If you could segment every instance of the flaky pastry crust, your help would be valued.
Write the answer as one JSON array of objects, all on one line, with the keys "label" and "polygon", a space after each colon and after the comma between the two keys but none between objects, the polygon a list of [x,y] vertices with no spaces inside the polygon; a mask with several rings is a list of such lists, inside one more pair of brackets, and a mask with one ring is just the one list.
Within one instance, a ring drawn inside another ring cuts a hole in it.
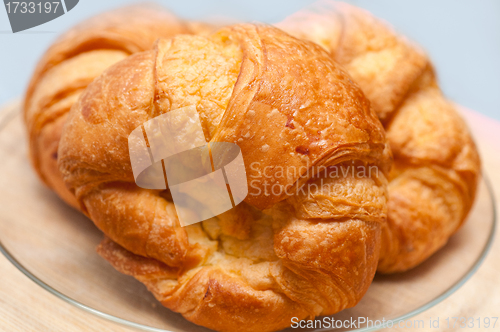
[{"label": "flaky pastry crust", "polygon": [[96,16],[76,26],[61,36],[46,52],[39,62],[28,86],[24,101],[24,116],[29,138],[29,152],[32,163],[40,178],[70,205],[77,207],[78,203],[74,197],[67,189],[63,182],[57,167],[57,151],[62,129],[66,119],[67,113],[88,85],[107,68],[131,54],[149,49],[159,37],[168,38],[180,33],[208,33],[209,25],[193,22],[183,22],[165,10],[151,5],[137,5],[125,7]]},{"label": "flaky pastry crust", "polygon": [[389,27],[366,11],[344,3],[325,1],[309,9],[301,11],[276,25],[295,36],[316,42],[330,52],[333,58],[342,65],[360,86],[384,125],[394,158],[394,166],[389,177],[388,223],[383,228],[383,239],[378,271],[386,273],[405,271],[419,264],[447,243],[448,239],[461,226],[473,204],[480,172],[480,161],[476,147],[466,126],[453,104],[444,97],[438,85],[430,60],[419,48],[397,34]]},{"label": "flaky pastry crust", "polygon": [[[370,285],[377,266],[382,228],[386,218],[386,178],[391,162],[383,128],[360,89],[322,48],[313,43],[294,38],[278,29],[263,25],[237,25],[221,29],[208,37],[183,35],[159,40],[153,50],[135,54],[109,68],[88,87],[71,110],[59,146],[59,169],[80,207],[108,237],[97,250],[119,271],[133,276],[145,284],[162,304],[193,322],[219,331],[273,331],[289,326],[293,317],[301,318],[332,314],[356,304]],[[236,143],[240,147],[245,163],[250,192],[244,202],[224,214],[187,227],[180,227],[174,207],[167,191],[142,189],[135,185],[129,157],[127,137],[132,131],[150,119],[175,109],[196,105],[207,141]],[[375,166],[378,171],[362,178],[349,173],[337,178],[306,172],[316,166],[353,166]],[[308,189],[304,191],[266,191],[266,178],[281,189],[290,186]],[[302,171],[280,173],[282,168]]]}]

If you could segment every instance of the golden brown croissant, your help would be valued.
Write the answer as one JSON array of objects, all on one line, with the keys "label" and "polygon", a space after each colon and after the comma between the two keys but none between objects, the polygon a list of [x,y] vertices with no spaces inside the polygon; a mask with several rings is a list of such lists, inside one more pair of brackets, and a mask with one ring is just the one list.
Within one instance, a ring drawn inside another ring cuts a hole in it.
[{"label": "golden brown croissant", "polygon": [[24,103],[24,114],[29,136],[30,156],[35,169],[42,180],[70,205],[77,207],[77,203],[74,197],[65,187],[57,167],[57,150],[62,128],[69,110],[89,83],[111,65],[133,53],[150,49],[158,38],[163,37],[167,38],[180,33],[193,33],[204,32],[209,29],[206,25],[182,22],[171,14],[160,8],[142,5],[126,7],[96,16],[78,25],[60,37],[47,51],[38,64],[28,87]]},{"label": "golden brown croissant", "polygon": [[419,264],[443,246],[464,221],[473,203],[480,171],[480,160],[474,143],[465,124],[456,111],[455,106],[444,98],[437,83],[431,63],[424,53],[367,12],[347,4],[325,1],[307,10],[300,11],[279,24],[279,27],[298,37],[314,41],[329,51],[334,59],[346,68],[348,72],[360,86],[370,101],[372,107],[384,125],[394,157],[394,165],[389,178],[388,224],[383,230],[381,254],[378,271],[387,273],[407,270]]},{"label": "golden brown croissant", "polygon": [[[121,272],[131,275],[143,282],[162,304],[195,323],[220,331],[271,331],[290,326],[292,316],[301,318],[332,314],[357,303],[370,285],[378,262],[382,226],[386,218],[386,177],[391,160],[383,128],[360,89],[320,46],[291,37],[276,28],[260,25],[237,25],[221,29],[210,37],[183,35],[159,40],[154,49],[133,55],[109,68],[89,86],[71,110],[59,146],[59,170],[83,209],[108,237],[99,247],[98,252]],[[128,137],[132,131],[151,119],[186,106],[195,106],[207,141],[237,143],[243,155],[250,192],[244,202],[219,216],[181,228],[169,191],[139,188],[135,183],[128,148]],[[349,171],[338,177],[311,171],[319,165],[328,170],[345,166]],[[376,169],[362,176],[347,167],[356,167]],[[266,191],[266,180],[276,185],[279,190]],[[293,185],[304,190],[285,191]]]}]

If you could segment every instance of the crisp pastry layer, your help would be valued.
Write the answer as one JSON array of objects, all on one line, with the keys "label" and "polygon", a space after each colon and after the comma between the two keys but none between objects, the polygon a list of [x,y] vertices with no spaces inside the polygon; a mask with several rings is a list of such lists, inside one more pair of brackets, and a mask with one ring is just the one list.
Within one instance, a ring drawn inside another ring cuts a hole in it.
[{"label": "crisp pastry layer", "polygon": [[[382,229],[385,225],[387,210],[387,174],[392,162],[383,127],[360,89],[319,45],[294,38],[278,29],[262,25],[237,25],[222,29],[209,36],[178,35],[170,39],[160,39],[153,50],[135,54],[112,66],[91,83],[70,111],[58,149],[59,169],[69,190],[74,194],[80,207],[108,237],[97,250],[119,271],[133,276],[145,284],[162,304],[195,323],[220,331],[274,331],[290,326],[292,317],[304,318],[335,313],[358,303],[372,281],[378,263]],[[244,202],[221,215],[187,227],[180,227],[169,191],[141,189],[135,185],[128,150],[128,134],[151,118],[185,106],[196,106],[207,141],[237,143],[242,152],[250,191]],[[361,175],[349,171],[338,177],[310,171],[319,166],[329,169],[336,167],[374,167],[375,171]],[[275,186],[272,192],[266,189],[269,182]],[[285,188],[306,189],[301,191],[290,191]]]},{"label": "crisp pastry layer", "polygon": [[159,37],[168,38],[181,33],[195,33],[206,34],[210,27],[200,23],[184,22],[163,9],[149,5],[125,7],[96,16],[76,26],[61,36],[46,52],[38,64],[29,84],[24,101],[24,116],[29,138],[29,151],[32,163],[40,178],[71,206],[78,207],[76,199],[67,189],[63,182],[57,166],[57,151],[62,129],[69,110],[89,84],[106,69],[131,54],[149,49]]},{"label": "crisp pastry layer", "polygon": [[477,150],[468,130],[453,104],[444,97],[437,83],[434,71],[428,58],[421,50],[364,10],[342,3],[325,1],[299,12],[277,25],[294,36],[314,41],[329,51],[333,59],[342,65],[359,85],[370,101],[373,109],[384,125],[394,158],[394,166],[389,177],[388,223],[382,230],[383,239],[378,271],[386,273],[405,271],[419,264],[443,246],[464,221],[474,201],[480,170],[480,162]]}]

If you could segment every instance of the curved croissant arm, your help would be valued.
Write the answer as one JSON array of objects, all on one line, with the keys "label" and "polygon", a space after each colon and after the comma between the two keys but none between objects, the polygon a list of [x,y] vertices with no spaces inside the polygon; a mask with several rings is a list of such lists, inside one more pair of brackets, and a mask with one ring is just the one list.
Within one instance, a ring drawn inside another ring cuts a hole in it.
[{"label": "curved croissant arm", "polygon": [[[387,214],[387,174],[391,161],[382,126],[359,89],[324,50],[312,43],[296,39],[275,28],[261,25],[237,25],[222,29],[209,37],[180,35],[168,40],[159,40],[154,49],[133,55],[111,67],[90,85],[72,109],[59,146],[59,166],[65,182],[75,195],[82,207],[109,238],[99,247],[99,252],[119,270],[141,280],[164,305],[196,323],[222,331],[253,329],[271,331],[289,326],[291,317],[303,317],[330,314],[355,305],[362,297],[372,280],[377,264],[380,247],[381,229]],[[188,106],[196,106],[206,141],[235,143],[240,146],[250,191],[244,202],[219,216],[182,228],[171,211],[172,203],[168,190],[148,190],[135,187],[127,140],[131,132],[152,118]],[[356,176],[351,168],[341,177],[330,176],[312,169],[320,166],[332,172],[335,167],[373,167],[376,171],[365,176]],[[270,191],[266,180],[276,187]]]},{"label": "curved croissant arm", "polygon": [[[156,260],[133,254],[109,239],[105,239],[98,248],[98,253],[111,263],[118,271],[132,276],[144,283],[160,302],[170,309],[180,313],[190,321],[219,331],[272,331],[281,329],[289,325],[293,317],[305,318],[332,314],[357,304],[371,283],[377,267],[377,259],[380,246],[380,227],[386,216],[386,204],[385,179],[382,173],[374,174],[369,178],[318,179],[309,184],[314,187],[302,195],[292,197],[272,209],[264,218],[254,220],[251,237],[241,240],[223,233],[216,238],[225,251],[214,252],[213,244],[198,225],[190,226],[190,239],[203,247],[195,250],[204,253],[212,251],[203,261],[187,272],[184,268],[173,268]],[[204,229],[210,230],[212,221],[204,223]],[[218,224],[227,220],[225,215],[219,217]],[[367,202],[369,196],[378,198]],[[333,204],[338,210],[328,209]],[[272,219],[271,224],[264,219]]]},{"label": "curved croissant arm", "polygon": [[182,22],[171,14],[160,8],[142,5],[125,7],[96,16],[76,26],[60,37],[47,51],[38,64],[29,84],[24,101],[24,115],[29,137],[29,150],[32,163],[40,178],[71,206],[78,207],[75,197],[65,187],[57,167],[57,151],[62,128],[65,122],[67,113],[87,86],[107,68],[131,54],[151,48],[156,39],[162,37],[166,38],[181,33],[201,32],[209,29],[205,25]]},{"label": "curved croissant arm", "polygon": [[433,70],[428,58],[422,51],[365,11],[343,3],[324,1],[317,5],[293,15],[277,26],[301,38],[314,41],[329,51],[334,59],[346,68],[349,73],[360,86],[370,101],[372,106],[384,125],[394,158],[394,164],[389,179],[388,224],[384,228],[379,271],[388,273],[407,270],[419,264],[443,246],[464,221],[473,203],[480,174],[480,160],[474,143],[465,124],[458,114],[456,107],[444,98],[437,84]]}]

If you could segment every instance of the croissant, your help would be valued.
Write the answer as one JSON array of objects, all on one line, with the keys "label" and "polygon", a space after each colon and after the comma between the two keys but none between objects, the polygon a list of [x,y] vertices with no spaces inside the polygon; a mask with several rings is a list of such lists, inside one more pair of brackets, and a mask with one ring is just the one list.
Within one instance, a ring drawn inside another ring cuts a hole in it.
[{"label": "croissant", "polygon": [[[108,237],[99,245],[98,252],[118,270],[134,277],[146,285],[161,303],[194,323],[220,331],[274,331],[290,326],[292,317],[301,318],[332,314],[357,304],[372,281],[378,261],[382,228],[386,220],[387,176],[392,160],[383,127],[360,89],[322,48],[311,42],[296,39],[278,29],[264,25],[244,24],[226,27],[209,36],[178,35],[170,39],[160,39],[152,50],[132,55],[109,68],[88,86],[70,111],[59,145],[58,164],[65,183],[76,198],[81,208]],[[150,120],[185,107],[195,107],[207,142],[227,142],[237,144],[243,156],[249,192],[244,201],[221,215],[181,228],[170,190],[144,189],[135,185],[127,138],[134,130]],[[354,167],[341,176],[331,176],[314,168],[331,171],[337,167]],[[355,167],[372,167],[377,170],[363,176],[351,171]],[[266,181],[274,186],[275,190],[267,190]]]},{"label": "croissant", "polygon": [[394,158],[394,164],[389,176],[388,222],[383,226],[381,251],[378,271],[385,273],[405,271],[421,263],[445,244],[450,237],[463,223],[474,201],[480,170],[480,161],[476,147],[466,126],[456,110],[456,106],[445,99],[438,86],[432,64],[423,52],[366,11],[344,3],[324,1],[308,9],[299,12],[276,25],[295,36],[314,41],[329,51],[333,59],[345,67],[347,71],[360,86],[386,129],[388,139]]},{"label": "croissant", "polygon": [[38,64],[27,89],[24,102],[24,116],[29,138],[29,151],[32,163],[40,178],[64,200],[75,208],[79,206],[72,193],[68,191],[57,168],[57,150],[62,128],[69,110],[87,86],[108,67],[134,53],[150,49],[159,37],[167,38],[180,33],[207,33],[209,26],[200,23],[182,22],[167,11],[151,6],[127,6],[96,16],[78,25],[60,37],[47,51]]}]

